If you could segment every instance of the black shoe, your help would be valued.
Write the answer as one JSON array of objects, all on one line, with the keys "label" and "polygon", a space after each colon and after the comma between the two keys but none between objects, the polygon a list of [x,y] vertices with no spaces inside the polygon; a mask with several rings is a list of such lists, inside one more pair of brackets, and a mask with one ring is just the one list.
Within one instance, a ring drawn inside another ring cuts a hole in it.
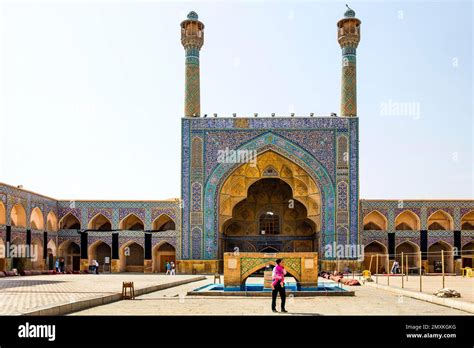
[{"label": "black shoe", "polygon": [[271,310],[275,313],[277,313],[279,312],[275,309]]},{"label": "black shoe", "polygon": [[281,312],[284,313],[288,313],[288,311],[284,309],[282,309]]}]

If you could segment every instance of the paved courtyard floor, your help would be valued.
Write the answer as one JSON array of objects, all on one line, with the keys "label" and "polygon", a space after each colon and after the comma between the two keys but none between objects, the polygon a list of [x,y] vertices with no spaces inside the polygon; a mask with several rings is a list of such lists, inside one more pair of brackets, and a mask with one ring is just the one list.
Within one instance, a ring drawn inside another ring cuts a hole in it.
[{"label": "paved courtyard floor", "polygon": [[0,278],[0,315],[19,315],[55,305],[59,305],[106,296],[112,294],[121,293],[123,281],[134,281],[135,290],[181,280],[193,278],[196,276],[183,275],[169,276],[153,274],[138,274],[126,273],[128,274],[70,275],[49,275],[14,277]]},{"label": "paved courtyard floor", "polygon": [[[455,300],[466,301],[474,303],[474,278],[470,278],[458,276],[445,276],[445,288],[449,288],[455,290],[461,294],[461,299],[454,298]],[[442,276],[422,276],[422,292],[424,293],[433,294],[442,288]],[[402,276],[378,276],[378,284],[387,285],[398,288],[402,287]],[[404,289],[407,290],[419,292],[420,286],[420,276],[409,276],[408,281],[404,277]],[[374,283],[377,277],[373,276]],[[389,278],[389,284],[388,284],[388,277]]]},{"label": "paved courtyard floor", "polygon": [[[151,293],[138,297],[135,301],[126,300],[92,308],[71,314],[75,315],[226,315],[283,315],[272,313],[270,306],[271,298],[239,297],[212,297],[186,296],[187,292],[213,282],[209,276],[209,279]],[[290,315],[473,315],[466,312],[406,297],[401,297],[388,291],[373,288],[366,286],[346,287],[356,292],[354,297],[317,297],[313,298],[291,297],[287,298],[287,309]],[[262,278],[255,278],[250,281],[254,283],[261,282]]]}]

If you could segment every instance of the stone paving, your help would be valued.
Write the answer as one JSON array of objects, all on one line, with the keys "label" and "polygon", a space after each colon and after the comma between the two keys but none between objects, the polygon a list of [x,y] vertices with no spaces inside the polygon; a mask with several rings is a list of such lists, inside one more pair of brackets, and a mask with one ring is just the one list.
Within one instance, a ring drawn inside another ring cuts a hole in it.
[{"label": "stone paving", "polygon": [[[270,298],[240,297],[210,297],[186,296],[187,292],[212,282],[212,277],[206,280],[192,283],[143,295],[132,301],[121,301],[74,313],[71,315],[284,315],[272,313],[270,307]],[[287,305],[288,315],[471,315],[466,312],[406,297],[401,297],[388,291],[373,288],[366,286],[358,286],[356,287],[347,287],[356,292],[355,297],[344,297],[288,298]],[[262,278],[253,278],[252,283],[260,282]]]},{"label": "stone paving", "polygon": [[133,281],[136,289],[140,289],[167,283],[187,279],[194,278],[197,276],[181,275],[171,276],[151,274],[149,275],[143,274],[121,273],[123,274],[75,275],[47,275],[0,278],[0,315],[20,315],[46,307],[65,304],[72,303],[82,300],[97,298],[112,294],[121,293],[123,281]]},{"label": "stone paving", "polygon": [[[465,301],[474,303],[474,278],[470,278],[458,276],[445,276],[445,288],[449,288],[457,291],[461,294],[461,298],[452,298],[461,301]],[[442,289],[442,276],[422,276],[422,293],[434,294],[438,290]],[[401,289],[402,283],[402,276],[390,276],[389,285],[387,276],[378,276],[378,284],[383,285],[388,285],[392,287],[399,288]],[[420,280],[420,276],[409,276],[408,281],[404,280],[404,289],[407,290],[419,292]],[[375,276],[373,276],[374,283],[376,279]]]}]

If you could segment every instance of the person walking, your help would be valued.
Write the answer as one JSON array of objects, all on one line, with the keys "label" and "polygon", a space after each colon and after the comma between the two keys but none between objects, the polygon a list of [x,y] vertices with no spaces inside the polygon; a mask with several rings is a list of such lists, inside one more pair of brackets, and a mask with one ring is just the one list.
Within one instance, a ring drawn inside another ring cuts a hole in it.
[{"label": "person walking", "polygon": [[166,265],[166,275],[170,275],[171,273],[171,266],[169,262],[167,262]]},{"label": "person walking", "polygon": [[393,265],[392,266],[391,273],[394,274],[398,274],[399,272],[399,265],[398,261],[394,261]]},{"label": "person walking", "polygon": [[171,275],[176,275],[175,265],[173,261],[171,261]]},{"label": "person walking", "polygon": [[60,264],[59,259],[56,259],[55,264],[55,269],[58,274],[60,271]]},{"label": "person walking", "polygon": [[274,267],[272,275],[272,302],[271,306],[274,313],[278,312],[276,309],[276,301],[278,293],[280,294],[281,302],[281,313],[287,313],[287,310],[285,309],[286,295],[284,277],[287,273],[284,267],[284,260],[280,259],[276,260],[277,265]]}]

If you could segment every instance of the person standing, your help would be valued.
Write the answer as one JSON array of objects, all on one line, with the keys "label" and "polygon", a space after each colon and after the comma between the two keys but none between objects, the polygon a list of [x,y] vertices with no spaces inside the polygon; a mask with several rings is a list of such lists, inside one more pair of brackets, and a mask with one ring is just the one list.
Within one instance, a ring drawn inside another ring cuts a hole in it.
[{"label": "person standing", "polygon": [[56,259],[55,264],[55,269],[58,274],[60,271],[60,264],[59,259]]},{"label": "person standing", "polygon": [[276,260],[277,265],[274,267],[272,277],[273,282],[272,283],[272,304],[271,304],[273,312],[278,312],[276,309],[276,303],[277,295],[280,294],[281,302],[281,313],[287,313],[287,310],[285,309],[286,295],[284,277],[287,273],[284,267],[284,260],[280,259]]},{"label": "person standing", "polygon": [[60,271],[58,272],[63,273],[65,272],[65,263],[64,258],[61,258],[59,262],[59,269]]},{"label": "person standing", "polygon": [[94,260],[95,264],[94,263],[95,269],[95,274],[99,274],[99,264],[97,260]]}]

